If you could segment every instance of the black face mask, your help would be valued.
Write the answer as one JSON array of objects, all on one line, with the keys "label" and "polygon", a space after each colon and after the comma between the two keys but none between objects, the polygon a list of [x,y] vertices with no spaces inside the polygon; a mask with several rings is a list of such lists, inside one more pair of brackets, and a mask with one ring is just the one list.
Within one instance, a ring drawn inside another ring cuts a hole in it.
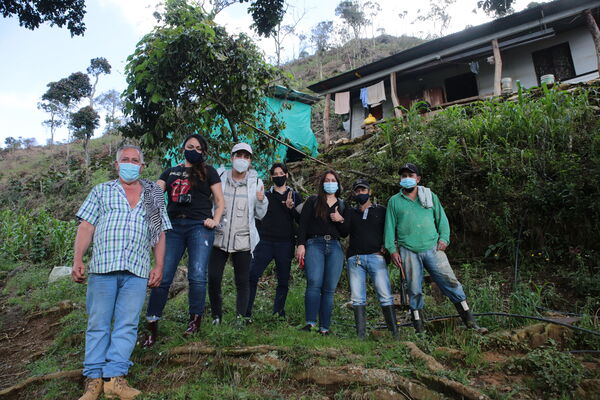
[{"label": "black face mask", "polygon": [[369,199],[370,195],[367,193],[363,194],[358,194],[354,196],[354,200],[361,205],[365,204]]},{"label": "black face mask", "polygon": [[184,152],[185,159],[189,162],[193,164],[201,163],[204,162],[204,154],[200,153],[195,150],[190,150],[186,149]]},{"label": "black face mask", "polygon": [[281,187],[285,185],[287,178],[285,175],[283,176],[273,176],[272,179],[273,182],[277,187]]}]

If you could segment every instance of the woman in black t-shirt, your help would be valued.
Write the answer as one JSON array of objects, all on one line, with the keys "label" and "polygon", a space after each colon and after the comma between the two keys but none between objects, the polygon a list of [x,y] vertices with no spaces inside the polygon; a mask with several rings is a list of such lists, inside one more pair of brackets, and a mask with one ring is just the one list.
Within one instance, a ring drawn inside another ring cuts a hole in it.
[{"label": "woman in black t-shirt", "polygon": [[[198,330],[204,310],[208,269],[208,264],[214,241],[214,228],[219,225],[225,204],[219,176],[213,167],[206,165],[207,143],[202,135],[194,134],[186,138],[183,148],[185,163],[165,170],[157,182],[168,194],[167,210],[173,229],[166,233],[166,247],[163,276],[160,286],[152,290],[149,301],[147,315],[149,334],[143,345],[145,347],[153,346],[157,339],[158,321],[161,317],[176,270],[185,250],[188,251],[189,308],[190,319],[184,335],[191,335]],[[213,202],[215,211],[213,216]]]}]

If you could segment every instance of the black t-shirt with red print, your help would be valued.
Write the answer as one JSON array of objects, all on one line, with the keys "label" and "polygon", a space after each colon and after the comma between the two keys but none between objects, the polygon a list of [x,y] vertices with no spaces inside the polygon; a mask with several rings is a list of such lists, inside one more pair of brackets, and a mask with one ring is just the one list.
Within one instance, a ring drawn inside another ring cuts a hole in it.
[{"label": "black t-shirt with red print", "polygon": [[[167,211],[170,218],[185,218],[201,220],[212,217],[211,185],[222,182],[216,170],[211,166],[206,166],[206,179],[197,183],[192,187],[189,178],[190,168],[186,168],[181,164],[166,170],[161,174],[159,179],[165,181],[168,198]],[[180,195],[187,195],[191,195],[190,203],[178,203],[177,201]]]}]

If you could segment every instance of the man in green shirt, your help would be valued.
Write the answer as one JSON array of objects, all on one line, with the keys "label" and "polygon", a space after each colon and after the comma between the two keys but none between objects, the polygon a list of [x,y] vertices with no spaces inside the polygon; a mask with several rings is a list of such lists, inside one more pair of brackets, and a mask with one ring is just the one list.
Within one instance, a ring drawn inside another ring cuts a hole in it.
[{"label": "man in green shirt", "polygon": [[391,255],[392,261],[397,267],[404,270],[408,284],[409,304],[414,328],[419,333],[424,331],[422,310],[424,306],[424,298],[422,290],[423,271],[424,267],[441,290],[454,304],[466,326],[481,333],[488,331],[478,326],[468,306],[462,286],[455,275],[444,252],[449,243],[450,230],[448,220],[437,196],[429,189],[422,186],[417,186],[421,179],[419,169],[414,164],[408,163],[400,167],[401,183],[401,191],[390,198],[387,207],[385,230],[385,246]]}]

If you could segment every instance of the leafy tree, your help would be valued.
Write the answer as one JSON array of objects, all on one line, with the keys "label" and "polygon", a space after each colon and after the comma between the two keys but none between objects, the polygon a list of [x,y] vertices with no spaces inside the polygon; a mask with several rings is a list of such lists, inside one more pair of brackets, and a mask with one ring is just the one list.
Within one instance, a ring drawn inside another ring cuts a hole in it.
[{"label": "leafy tree", "polygon": [[19,19],[19,25],[28,29],[33,30],[39,27],[41,23],[49,22],[51,26],[57,25],[58,27],[62,27],[66,24],[72,36],[84,34],[86,28],[83,19],[85,12],[85,0],[0,0],[0,12],[4,18],[15,16]]},{"label": "leafy tree", "polygon": [[23,147],[27,149],[29,149],[32,147],[37,145],[37,140],[34,138],[26,138],[22,140]]},{"label": "leafy tree", "polygon": [[[164,15],[159,16],[161,23],[138,43],[135,52],[129,57],[126,72],[128,87],[124,93],[125,113],[131,119],[124,129],[125,136],[140,138],[143,144],[160,152],[179,145],[181,140],[189,133],[197,131],[204,133],[216,149],[213,154],[218,155],[221,149],[227,154],[232,142],[257,135],[243,123],[262,125],[268,114],[263,98],[270,83],[276,80],[276,70],[265,62],[260,51],[250,38],[244,34],[229,36],[224,28],[215,24],[201,8],[179,0],[166,0]],[[255,136],[252,141],[260,148],[266,148],[272,145],[269,139]],[[276,127],[270,127],[271,133],[277,135]]]},{"label": "leafy tree", "polygon": [[42,124],[50,129],[50,138],[47,143],[52,146],[54,142],[54,136],[57,129],[64,125],[63,106],[58,102],[54,100],[46,100],[38,103],[38,108],[50,114],[50,118],[42,122]]},{"label": "leafy tree", "polygon": [[14,138],[9,136],[10,137],[6,137],[4,142],[7,148],[7,149],[12,150],[18,149],[21,147],[22,143],[23,142],[19,139]]},{"label": "leafy tree", "polygon": [[[55,129],[68,123],[70,119],[70,114],[73,108],[78,104],[81,99],[89,96],[92,89],[88,75],[81,72],[77,72],[55,82],[51,82],[47,85],[48,89],[42,96],[42,103],[39,104],[40,108],[51,114],[51,118],[43,123],[51,128],[51,140],[53,143]],[[67,159],[69,156],[69,147],[67,147]]]},{"label": "leafy tree", "polygon": [[365,14],[358,1],[354,0],[346,0],[339,3],[335,10],[335,14],[343,19],[347,25],[351,28],[354,34],[354,39],[358,39],[363,28],[367,25],[368,21]]},{"label": "leafy tree", "polygon": [[89,167],[89,162],[90,162],[88,145],[90,140],[93,135],[94,131],[99,125],[99,114],[90,106],[85,106],[75,113],[71,113],[69,125],[72,130],[74,137],[83,141],[85,160],[85,164],[86,168]]},{"label": "leafy tree", "polygon": [[46,93],[42,96],[42,100],[55,101],[68,108],[83,98],[90,95],[92,88],[90,83],[89,76],[81,72],[76,72],[56,82],[51,82],[47,85],[48,89]]},{"label": "leafy tree", "polygon": [[315,52],[319,66],[319,75],[320,79],[323,79],[323,73],[322,62],[323,54],[327,51],[330,46],[330,39],[333,32],[333,21],[321,21],[312,28],[311,33],[311,41],[316,48],[316,52]]},{"label": "leafy tree", "polygon": [[419,10],[418,11],[417,21],[433,21],[437,36],[443,36],[450,24],[451,20],[451,16],[448,11],[448,7],[454,4],[457,0],[429,0],[429,8],[426,13]]},{"label": "leafy tree", "polygon": [[120,97],[120,93],[113,89],[99,95],[95,100],[106,112],[105,120],[106,124],[106,133],[110,134],[113,131],[121,124],[120,114],[123,107],[123,103]]},{"label": "leafy tree", "polygon": [[111,66],[105,57],[99,57],[90,60],[90,65],[87,69],[88,74],[94,77],[94,82],[91,87],[90,93],[89,94],[90,106],[94,107],[94,99],[96,88],[99,78],[101,74],[111,74]]},{"label": "leafy tree", "polygon": [[[252,26],[255,31],[261,36],[267,37],[271,35],[276,27],[280,24],[285,13],[285,0],[254,0],[248,8],[248,12],[252,17],[254,22]],[[249,0],[240,0],[240,2],[246,2]]]},{"label": "leafy tree", "polygon": [[512,6],[515,0],[477,0],[477,7],[481,9],[488,14],[493,15],[500,17],[509,14],[513,12]]}]

